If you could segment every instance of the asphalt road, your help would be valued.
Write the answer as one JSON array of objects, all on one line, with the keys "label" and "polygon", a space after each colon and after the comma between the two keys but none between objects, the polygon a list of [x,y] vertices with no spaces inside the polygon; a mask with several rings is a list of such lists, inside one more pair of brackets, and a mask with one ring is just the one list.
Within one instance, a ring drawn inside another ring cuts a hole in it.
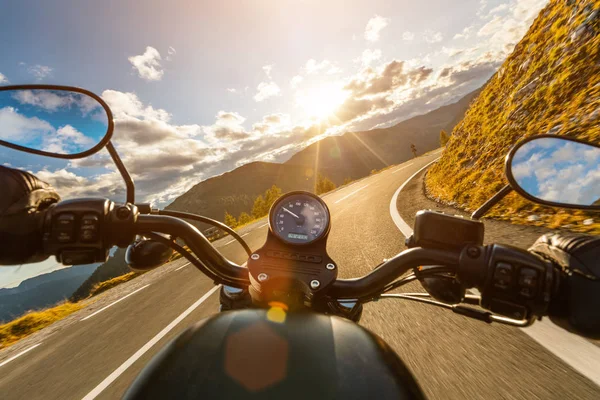
[{"label": "asphalt road", "polygon": [[[0,354],[0,397],[4,399],[117,399],[151,357],[169,340],[193,323],[216,312],[218,308],[218,296],[214,292],[196,307],[192,308],[214,285],[192,266],[185,266],[185,260],[178,260],[156,273],[152,272],[124,285],[117,298],[122,300],[103,310],[100,306],[89,307],[72,316],[68,325],[50,335],[35,335],[26,344],[31,350],[9,362],[18,352]],[[600,399],[600,389],[518,329],[471,321],[443,310],[408,302],[387,300],[366,305],[361,324],[383,337],[401,356],[415,375],[427,395],[436,399],[493,398]],[[341,278],[364,275],[380,262],[404,249],[404,238],[390,217],[390,201],[395,191],[416,171],[438,156],[430,154],[389,169],[340,189],[323,197],[332,212],[332,227],[327,250],[339,266]],[[256,249],[264,243],[267,227],[262,219],[241,231],[251,248]],[[229,258],[238,263],[245,262],[245,254],[239,245],[226,238],[214,243]],[[406,290],[418,290],[417,285]],[[106,300],[101,305],[113,303]]]}]

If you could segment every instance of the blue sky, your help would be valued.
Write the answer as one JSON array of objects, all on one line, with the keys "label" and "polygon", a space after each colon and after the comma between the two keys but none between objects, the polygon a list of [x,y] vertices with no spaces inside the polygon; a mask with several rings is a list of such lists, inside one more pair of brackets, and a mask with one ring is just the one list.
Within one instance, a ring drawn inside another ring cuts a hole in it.
[{"label": "blue sky", "polygon": [[[52,1],[6,0],[0,14],[0,83],[55,83],[85,87],[104,97],[116,116],[114,143],[136,181],[139,199],[165,205],[200,181],[255,160],[280,162],[322,136],[386,126],[452,102],[486,82],[513,49],[547,0],[482,0],[366,1],[314,0],[196,1]],[[122,183],[104,150],[92,158],[62,163],[45,158],[19,155],[4,151],[0,162],[27,169],[57,187],[64,198],[94,195],[123,199]]]},{"label": "blue sky", "polygon": [[526,143],[516,153],[511,164],[513,175],[518,184],[528,193],[535,197],[548,201],[577,205],[590,205],[600,199],[600,148],[579,143],[555,138],[544,138]]}]

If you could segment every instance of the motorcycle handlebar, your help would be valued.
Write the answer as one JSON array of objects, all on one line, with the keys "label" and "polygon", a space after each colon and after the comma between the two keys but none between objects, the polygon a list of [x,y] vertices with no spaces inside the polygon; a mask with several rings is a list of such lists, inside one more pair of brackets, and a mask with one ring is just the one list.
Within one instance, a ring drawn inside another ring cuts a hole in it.
[{"label": "motorcycle handlebar", "polygon": [[344,299],[367,298],[375,295],[380,292],[382,287],[396,279],[413,268],[423,265],[458,265],[460,254],[453,252],[434,249],[414,248],[405,251],[386,261],[371,272],[363,277],[351,279],[338,279],[333,283],[329,293],[333,297],[340,299]]},{"label": "motorcycle handlebar", "polygon": [[212,245],[200,232],[197,228],[187,222],[177,218],[166,216],[144,215],[139,215],[135,224],[135,231],[140,234],[152,232],[159,232],[182,238],[190,248],[207,268],[218,276],[235,283],[243,285],[249,285],[248,270],[235,264],[227,259],[216,249]]}]

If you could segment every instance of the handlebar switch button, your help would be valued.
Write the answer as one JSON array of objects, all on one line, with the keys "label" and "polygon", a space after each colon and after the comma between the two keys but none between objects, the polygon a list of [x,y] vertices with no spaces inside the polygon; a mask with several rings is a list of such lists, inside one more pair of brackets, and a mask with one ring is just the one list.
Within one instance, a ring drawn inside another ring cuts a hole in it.
[{"label": "handlebar switch button", "polygon": [[519,293],[523,296],[529,298],[533,298],[537,292],[537,288],[539,279],[537,271],[531,268],[522,267],[519,273],[519,278],[518,282],[519,288]]},{"label": "handlebar switch button", "polygon": [[80,241],[86,243],[95,242],[98,240],[99,220],[98,216],[95,214],[86,214],[81,218],[80,237]]},{"label": "handlebar switch button", "polygon": [[61,213],[56,217],[54,222],[53,229],[54,236],[57,242],[62,243],[69,243],[74,241],[75,221],[75,215],[71,213]]},{"label": "handlebar switch button", "polygon": [[512,284],[513,267],[511,264],[503,262],[498,262],[495,269],[494,274],[493,281],[496,288],[502,289],[506,289]]}]

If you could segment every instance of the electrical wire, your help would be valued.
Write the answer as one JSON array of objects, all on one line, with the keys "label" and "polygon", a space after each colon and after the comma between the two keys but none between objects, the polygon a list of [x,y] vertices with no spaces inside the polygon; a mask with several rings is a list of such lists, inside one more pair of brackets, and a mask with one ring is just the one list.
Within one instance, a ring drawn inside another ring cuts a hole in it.
[{"label": "electrical wire", "polygon": [[247,244],[240,235],[228,226],[220,222],[207,217],[202,216],[190,213],[175,211],[163,210],[159,210],[158,215],[172,216],[178,218],[192,220],[205,223],[216,227],[226,232],[232,236],[235,240],[239,242],[249,256],[251,256],[253,252]]}]

